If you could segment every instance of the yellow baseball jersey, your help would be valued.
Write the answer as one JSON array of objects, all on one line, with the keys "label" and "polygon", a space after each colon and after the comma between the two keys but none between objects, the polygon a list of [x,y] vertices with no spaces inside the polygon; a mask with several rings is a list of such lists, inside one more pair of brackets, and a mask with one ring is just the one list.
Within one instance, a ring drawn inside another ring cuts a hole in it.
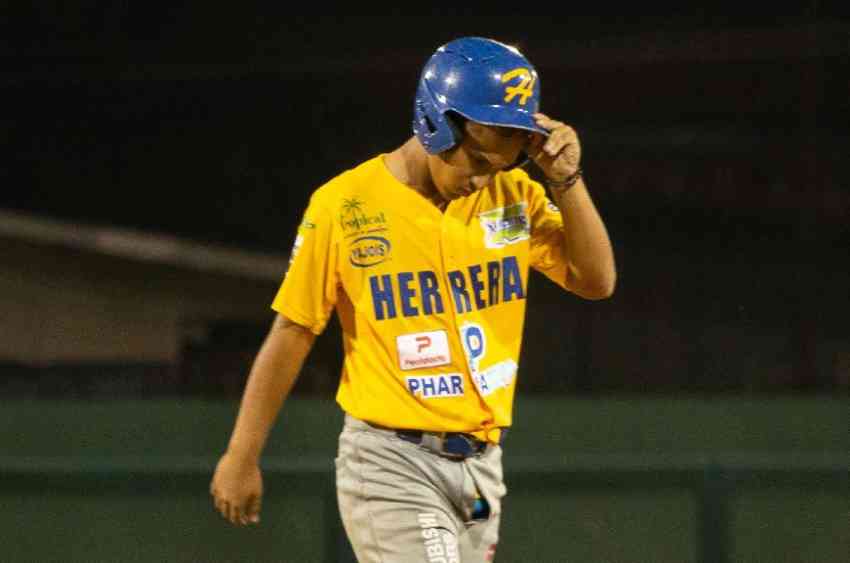
[{"label": "yellow baseball jersey", "polygon": [[528,269],[532,266],[563,287],[566,272],[561,213],[546,197],[545,189],[520,169],[499,173],[487,188],[449,203],[444,212],[390,174],[382,154],[334,178],[313,193],[297,235],[288,271],[271,308],[319,335],[335,308],[343,331],[344,362],[336,401],[353,417],[391,428],[473,433],[481,439],[498,442],[501,428],[510,426],[525,312]]}]

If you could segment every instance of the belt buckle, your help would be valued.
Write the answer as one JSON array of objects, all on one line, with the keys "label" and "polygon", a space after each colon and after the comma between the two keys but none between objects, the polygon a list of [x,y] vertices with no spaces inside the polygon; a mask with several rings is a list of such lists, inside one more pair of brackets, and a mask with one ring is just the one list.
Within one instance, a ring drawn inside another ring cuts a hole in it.
[{"label": "belt buckle", "polygon": [[479,455],[481,452],[480,444],[470,436],[462,433],[446,433],[443,439],[442,449],[445,454],[454,458],[463,459],[475,455]]},{"label": "belt buckle", "polygon": [[482,443],[470,436],[462,433],[444,432],[428,432],[405,430],[396,430],[396,436],[413,443],[444,457],[452,459],[463,459],[480,454],[483,450]]}]

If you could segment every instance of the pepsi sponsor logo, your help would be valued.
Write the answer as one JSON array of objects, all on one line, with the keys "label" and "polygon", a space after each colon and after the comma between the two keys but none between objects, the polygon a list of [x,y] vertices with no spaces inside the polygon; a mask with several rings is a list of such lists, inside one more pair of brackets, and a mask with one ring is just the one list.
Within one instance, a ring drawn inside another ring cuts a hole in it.
[{"label": "pepsi sponsor logo", "polygon": [[405,378],[408,390],[412,395],[421,397],[425,399],[444,397],[462,396],[464,393],[463,382],[463,378],[461,374],[443,374],[437,375],[409,377]]},{"label": "pepsi sponsor logo", "polygon": [[375,236],[364,236],[358,238],[351,242],[350,247],[350,262],[353,266],[364,268],[374,266],[383,262],[389,258],[391,248],[391,244],[386,238]]}]

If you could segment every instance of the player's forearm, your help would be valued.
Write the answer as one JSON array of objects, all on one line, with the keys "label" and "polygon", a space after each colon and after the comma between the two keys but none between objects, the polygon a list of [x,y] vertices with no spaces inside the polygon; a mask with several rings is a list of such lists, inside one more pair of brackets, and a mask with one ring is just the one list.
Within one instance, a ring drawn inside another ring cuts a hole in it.
[{"label": "player's forearm", "polygon": [[579,179],[575,186],[563,193],[554,195],[558,201],[565,227],[564,231],[565,249],[568,262],[566,286],[586,299],[600,299],[608,297],[613,293],[616,282],[616,270],[612,246],[605,226],[583,181]]},{"label": "player's forearm", "polygon": [[272,426],[286,398],[293,387],[304,361],[312,346],[315,336],[305,329],[279,316],[262,346],[253,364],[246,386],[233,433],[228,448],[228,452],[251,461],[258,460]]}]

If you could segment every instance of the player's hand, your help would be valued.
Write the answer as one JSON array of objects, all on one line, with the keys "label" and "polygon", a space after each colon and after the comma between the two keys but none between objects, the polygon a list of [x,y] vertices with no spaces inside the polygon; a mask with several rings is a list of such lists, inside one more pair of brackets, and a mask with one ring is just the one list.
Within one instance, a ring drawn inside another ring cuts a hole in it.
[{"label": "player's hand", "polygon": [[532,159],[541,169],[549,180],[556,182],[560,182],[575,174],[579,167],[581,156],[581,148],[576,131],[571,127],[537,112],[534,117],[537,124],[550,132],[548,139],[539,134],[534,134],[528,152]]},{"label": "player's hand", "polygon": [[260,520],[260,512],[263,490],[262,477],[258,464],[254,461],[248,461],[228,452],[223,455],[217,466],[210,485],[210,492],[213,497],[215,507],[221,514],[225,518],[235,525],[259,524]]}]

